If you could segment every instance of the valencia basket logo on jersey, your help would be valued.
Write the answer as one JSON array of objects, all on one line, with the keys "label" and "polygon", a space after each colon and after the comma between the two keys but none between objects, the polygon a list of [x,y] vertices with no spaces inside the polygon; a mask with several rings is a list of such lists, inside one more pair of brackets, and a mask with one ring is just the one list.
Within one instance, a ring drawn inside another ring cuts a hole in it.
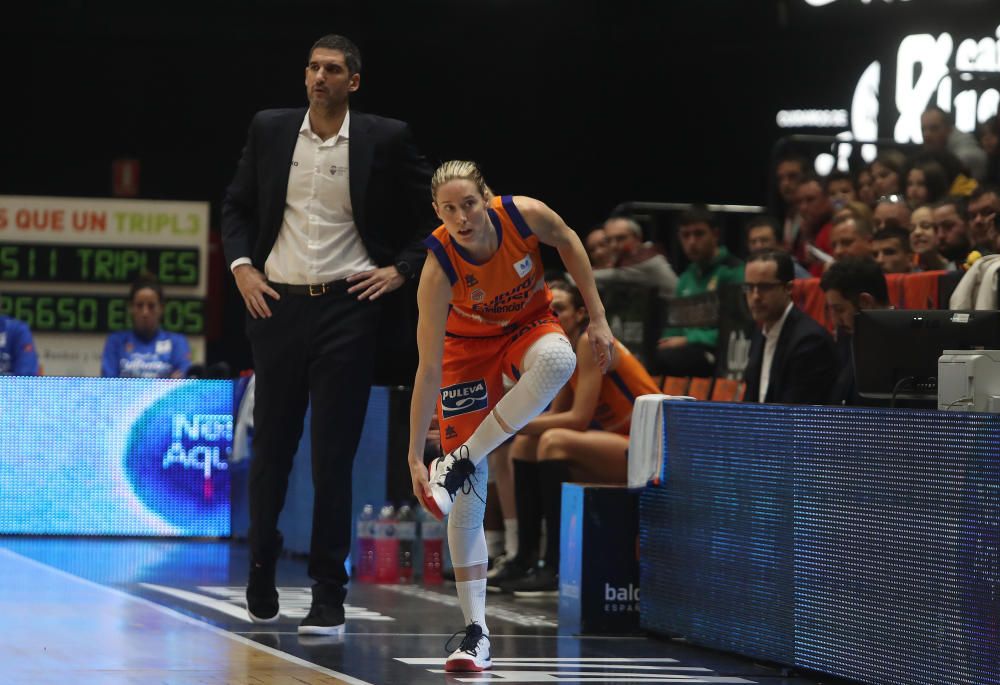
[{"label": "valencia basket logo on jersey", "polygon": [[487,387],[483,379],[457,384],[441,389],[441,399],[442,415],[445,419],[468,413],[486,409],[488,405],[488,398]]}]

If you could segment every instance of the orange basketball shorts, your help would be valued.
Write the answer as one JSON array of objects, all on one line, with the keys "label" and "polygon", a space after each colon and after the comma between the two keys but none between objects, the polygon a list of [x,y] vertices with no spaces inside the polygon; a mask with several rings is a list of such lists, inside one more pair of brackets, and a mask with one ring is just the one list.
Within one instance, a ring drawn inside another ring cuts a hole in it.
[{"label": "orange basketball shorts", "polygon": [[467,440],[505,393],[504,376],[516,383],[521,374],[524,356],[533,343],[545,335],[556,333],[565,336],[565,332],[554,317],[545,317],[523,325],[506,335],[483,338],[445,336],[442,364],[442,381],[437,408],[442,450],[447,455]]}]

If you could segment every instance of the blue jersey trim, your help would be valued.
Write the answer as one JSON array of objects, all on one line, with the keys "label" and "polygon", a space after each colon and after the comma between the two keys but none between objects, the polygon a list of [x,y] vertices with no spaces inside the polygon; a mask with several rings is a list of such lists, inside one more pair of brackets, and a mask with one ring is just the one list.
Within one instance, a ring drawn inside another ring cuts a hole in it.
[{"label": "blue jersey trim", "polygon": [[623,393],[630,403],[634,404],[635,398],[621,377],[617,372],[610,372],[606,376],[611,379],[622,393]]},{"label": "blue jersey trim", "polygon": [[452,287],[457,281],[457,275],[453,265],[443,245],[438,238],[433,235],[429,235],[423,242],[426,247],[434,254],[448,278]]},{"label": "blue jersey trim", "polygon": [[527,238],[532,235],[532,231],[516,206],[512,196],[508,195],[501,198],[502,205],[510,217],[522,238]]}]

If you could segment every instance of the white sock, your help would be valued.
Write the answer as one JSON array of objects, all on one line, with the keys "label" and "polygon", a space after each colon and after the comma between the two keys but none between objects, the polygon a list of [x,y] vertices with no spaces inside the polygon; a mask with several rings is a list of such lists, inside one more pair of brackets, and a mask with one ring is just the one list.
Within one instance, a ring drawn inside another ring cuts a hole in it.
[{"label": "white sock", "polygon": [[489,631],[486,625],[485,618],[486,586],[487,580],[483,578],[478,580],[456,582],[456,590],[465,621],[465,626],[475,623],[481,626],[483,633],[488,635]]},{"label": "white sock", "polygon": [[518,529],[517,518],[511,519],[504,519],[505,549],[507,559],[512,558],[516,555],[518,547]]}]

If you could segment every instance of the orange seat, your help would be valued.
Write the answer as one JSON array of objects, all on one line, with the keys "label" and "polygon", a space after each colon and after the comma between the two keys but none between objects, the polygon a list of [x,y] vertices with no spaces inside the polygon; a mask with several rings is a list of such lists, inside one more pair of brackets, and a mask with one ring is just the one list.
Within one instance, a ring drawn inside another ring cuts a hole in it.
[{"label": "orange seat", "polygon": [[741,391],[741,382],[735,380],[722,378],[717,378],[713,387],[710,400],[716,401],[735,402]]},{"label": "orange seat", "polygon": [[687,394],[692,397],[698,400],[708,400],[711,394],[712,384],[714,379],[711,377],[693,377],[689,386]]},{"label": "orange seat", "polygon": [[688,387],[690,380],[688,377],[665,376],[662,389],[664,395],[683,396],[687,394]]}]

